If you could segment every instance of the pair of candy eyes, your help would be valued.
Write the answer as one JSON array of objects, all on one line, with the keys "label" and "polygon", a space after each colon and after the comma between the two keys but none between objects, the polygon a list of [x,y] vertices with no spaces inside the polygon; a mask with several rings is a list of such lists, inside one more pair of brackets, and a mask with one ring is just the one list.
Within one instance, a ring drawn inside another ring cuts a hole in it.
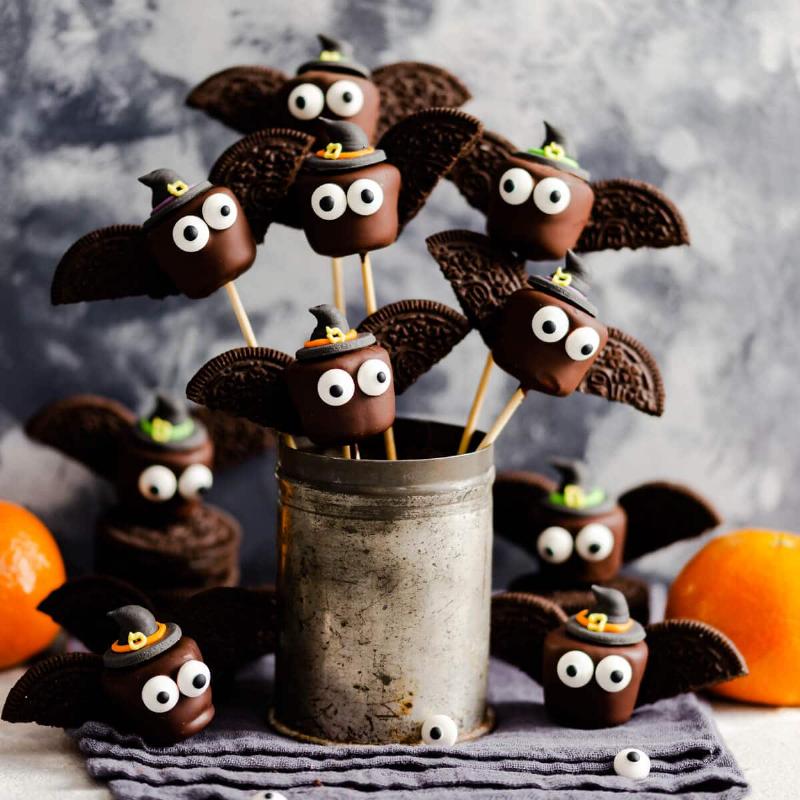
[{"label": "pair of candy eyes", "polygon": [[629,661],[620,655],[609,655],[600,660],[596,666],[589,655],[585,651],[573,650],[565,653],[558,660],[556,669],[559,680],[569,688],[580,688],[588,684],[593,677],[602,690],[611,693],[615,693],[624,690],[630,683],[634,672]]},{"label": "pair of candy eyes", "polygon": [[203,661],[191,660],[184,663],[179,669],[176,681],[166,675],[157,675],[150,678],[143,686],[141,692],[141,698],[144,705],[148,710],[154,713],[165,713],[173,709],[177,704],[181,695],[192,698],[200,696],[207,691],[210,685],[211,677],[209,668]]},{"label": "pair of candy eyes", "polygon": [[552,564],[560,564],[566,562],[572,554],[574,549],[582,559],[594,562],[602,561],[610,555],[614,546],[614,535],[608,527],[600,523],[590,523],[581,529],[573,541],[572,535],[564,528],[559,526],[552,526],[547,528],[539,534],[537,541],[537,551],[542,559]]},{"label": "pair of candy eyes", "polygon": [[[347,403],[353,396],[355,392],[355,382],[349,373],[342,369],[334,368],[328,370],[321,375],[317,383],[317,393],[321,400],[329,406],[341,406]],[[391,369],[387,363],[379,359],[369,359],[360,365],[356,378],[359,388],[369,396],[376,397],[384,394],[391,384]]]},{"label": "pair of candy eyes", "polygon": [[326,104],[331,111],[340,117],[352,117],[363,108],[364,98],[361,88],[354,82],[347,80],[340,80],[331,85],[324,94],[321,88],[311,83],[300,84],[291,91],[288,98],[288,110],[296,118],[302,120],[309,120],[317,118],[322,112]]},{"label": "pair of candy eyes", "polygon": [[188,467],[179,478],[168,467],[161,465],[152,465],[146,468],[140,475],[138,481],[138,488],[143,497],[154,502],[165,502],[171,499],[178,491],[184,499],[194,499],[211,488],[213,484],[213,475],[210,469],[202,464],[195,464]]},{"label": "pair of candy eyes", "polygon": [[566,335],[565,349],[570,359],[576,361],[583,361],[589,359],[597,352],[600,342],[600,334],[593,328],[586,326],[577,328],[567,335],[570,325],[569,317],[564,310],[557,306],[544,306],[537,311],[532,318],[531,325],[533,332],[537,339],[546,343],[552,343],[562,340]]},{"label": "pair of candy eyes", "polygon": [[570,203],[571,193],[568,185],[563,180],[553,177],[549,177],[536,182],[531,174],[524,169],[515,167],[507,170],[501,176],[498,187],[501,198],[510,205],[520,205],[526,202],[532,195],[535,206],[542,212],[548,215],[557,215],[566,210]]},{"label": "pair of candy eyes", "polygon": [[348,207],[355,213],[361,216],[369,216],[376,213],[382,206],[384,197],[383,189],[376,181],[369,179],[358,179],[351,184],[346,191],[339,185],[332,183],[322,184],[315,189],[311,196],[311,206],[316,216],[327,221],[338,219],[344,214]]},{"label": "pair of candy eyes", "polygon": [[238,216],[237,204],[230,196],[224,193],[215,193],[206,198],[201,209],[202,218],[194,215],[187,215],[178,220],[173,226],[172,235],[175,245],[184,252],[190,253],[202,250],[208,242],[210,237],[210,228],[216,230],[224,230],[229,228],[235,223]]}]

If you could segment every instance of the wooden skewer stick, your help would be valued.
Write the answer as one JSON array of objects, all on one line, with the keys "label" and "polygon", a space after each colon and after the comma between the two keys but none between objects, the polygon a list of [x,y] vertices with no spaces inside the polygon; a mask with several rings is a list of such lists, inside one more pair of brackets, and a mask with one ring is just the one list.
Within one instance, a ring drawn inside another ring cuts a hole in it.
[{"label": "wooden skewer stick", "polygon": [[[361,268],[366,310],[368,316],[377,310],[377,306],[372,269],[369,253],[365,253],[361,255]],[[393,429],[391,427],[384,432],[384,441],[387,459],[393,461],[397,460],[397,455]]]},{"label": "wooden skewer stick", "polygon": [[469,414],[459,445],[457,453],[462,454],[466,453],[477,425],[478,418],[482,409],[488,387],[489,381],[494,364],[494,360],[491,352],[489,352],[480,378]]},{"label": "wooden skewer stick", "polygon": [[480,443],[477,449],[483,449],[493,444],[524,399],[526,392],[523,388],[519,387],[514,393],[486,435]]},{"label": "wooden skewer stick", "polygon": [[251,347],[257,347],[257,341],[251,323],[242,303],[237,290],[233,282],[227,282],[225,288],[230,302],[246,344]]},{"label": "wooden skewer stick", "polygon": [[332,269],[334,305],[342,314],[346,314],[343,279],[342,262],[342,258],[333,258],[331,263]]},{"label": "wooden skewer stick", "polygon": [[342,448],[342,458],[348,460],[352,459],[351,458],[351,447],[348,445],[344,445]]}]

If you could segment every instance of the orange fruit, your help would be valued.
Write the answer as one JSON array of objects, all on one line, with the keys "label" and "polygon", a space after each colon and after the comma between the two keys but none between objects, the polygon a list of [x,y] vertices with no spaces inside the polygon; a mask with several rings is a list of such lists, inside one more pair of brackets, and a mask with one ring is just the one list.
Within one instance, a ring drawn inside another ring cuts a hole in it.
[{"label": "orange fruit", "polygon": [[18,664],[50,645],[59,629],[49,616],[37,610],[38,603],[65,581],[65,569],[57,543],[50,532],[37,517],[22,507],[6,501],[0,501],[0,669]]},{"label": "orange fruit", "polygon": [[731,638],[747,661],[749,675],[718,685],[713,691],[726,697],[755,703],[784,706],[800,706],[800,683],[797,666],[800,662],[800,534],[754,529],[737,531],[712,540],[683,568],[670,589],[666,617],[686,617],[701,620],[714,626]]}]

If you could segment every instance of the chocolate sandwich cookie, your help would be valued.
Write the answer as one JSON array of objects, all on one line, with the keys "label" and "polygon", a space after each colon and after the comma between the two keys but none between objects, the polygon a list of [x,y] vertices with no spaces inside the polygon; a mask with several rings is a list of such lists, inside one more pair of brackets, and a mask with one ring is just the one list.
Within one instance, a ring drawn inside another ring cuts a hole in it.
[{"label": "chocolate sandwich cookie", "polygon": [[487,231],[492,241],[515,252],[523,259],[538,260],[562,259],[569,250],[585,252],[607,249],[650,247],[662,248],[689,244],[689,237],[684,220],[675,205],[657,188],[642,182],[622,179],[591,182],[589,173],[579,161],[575,149],[564,132],[544,121],[545,135],[540,147],[520,150],[497,134],[485,130],[480,143],[457,164],[450,176],[468,202],[486,215]]},{"label": "chocolate sandwich cookie", "polygon": [[249,133],[271,127],[293,128],[319,137],[323,145],[324,134],[319,123],[321,118],[352,122],[364,129],[369,141],[375,141],[392,125],[414,112],[433,107],[459,107],[471,98],[469,92],[455,76],[440,67],[418,62],[403,62],[384,66],[372,71],[355,59],[352,46],[347,41],[319,34],[320,50],[318,56],[303,63],[292,78],[277,69],[263,66],[242,66],[229,68],[211,76],[192,90],[187,99],[187,105],[201,110],[241,133]]},{"label": "chocolate sandwich cookie", "polygon": [[708,501],[688,487],[662,482],[645,483],[616,497],[594,481],[585,463],[572,459],[555,458],[551,463],[559,475],[559,481],[528,471],[500,473],[495,481],[493,502],[495,531],[535,556],[541,565],[538,573],[521,577],[512,584],[512,591],[525,591],[549,597],[571,614],[593,601],[588,587],[597,582],[623,592],[635,618],[646,621],[649,617],[648,590],[645,582],[632,577],[620,577],[619,572],[623,564],[679,540],[699,536],[721,523],[720,517]]},{"label": "chocolate sandwich cookie", "polygon": [[308,339],[294,357],[265,348],[241,348],[224,353],[204,365],[187,385],[188,398],[211,409],[221,410],[285,432],[304,435],[321,447],[348,445],[385,431],[395,420],[395,398],[450,351],[468,333],[469,325],[463,316],[441,304],[430,301],[416,300],[392,304],[379,309],[353,330],[339,310],[325,304],[309,309],[317,322]]}]

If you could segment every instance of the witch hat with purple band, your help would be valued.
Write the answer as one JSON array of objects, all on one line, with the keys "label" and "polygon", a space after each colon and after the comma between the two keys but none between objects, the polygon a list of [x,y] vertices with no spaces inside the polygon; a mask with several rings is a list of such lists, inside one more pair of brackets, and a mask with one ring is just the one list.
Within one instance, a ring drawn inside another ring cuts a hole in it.
[{"label": "witch hat with purple band", "polygon": [[577,154],[565,134],[557,128],[544,121],[545,135],[542,145],[538,148],[531,148],[526,151],[521,151],[513,154],[517,157],[537,162],[574,175],[584,180],[589,181],[590,173],[581,167],[577,159]]},{"label": "witch hat with purple band", "polygon": [[164,652],[180,641],[182,634],[180,627],[174,623],[159,623],[150,611],[140,605],[127,605],[111,611],[107,615],[117,624],[119,632],[118,638],[103,655],[103,663],[106,668],[116,669],[136,666],[152,659]]},{"label": "witch hat with purple band", "polygon": [[349,42],[331,37],[324,34],[318,34],[321,50],[319,57],[303,64],[297,69],[297,75],[310,71],[317,71],[332,72],[353,75],[367,79],[371,78],[369,69],[352,58],[352,47]]},{"label": "witch hat with purple band", "polygon": [[559,267],[551,276],[530,276],[527,281],[531,287],[566,301],[594,317],[598,316],[598,311],[596,307],[588,298],[585,293],[588,289],[587,279],[588,273],[583,262],[571,249],[566,255],[564,268]]},{"label": "witch hat with purple band", "polygon": [[178,173],[173,170],[162,168],[151,171],[137,180],[152,190],[151,214],[144,224],[145,228],[151,227],[168,215],[179,209],[199,194],[211,188],[212,184],[206,180],[196,184],[190,185],[182,179]]}]

